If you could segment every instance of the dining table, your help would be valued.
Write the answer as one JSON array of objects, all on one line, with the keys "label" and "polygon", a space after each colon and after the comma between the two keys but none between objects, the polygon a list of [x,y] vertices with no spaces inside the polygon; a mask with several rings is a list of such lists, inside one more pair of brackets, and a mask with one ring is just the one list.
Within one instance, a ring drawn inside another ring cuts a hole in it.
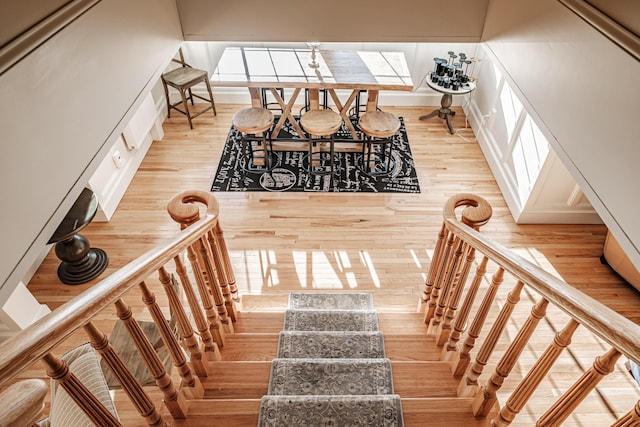
[{"label": "dining table", "polygon": [[[383,90],[396,91],[412,91],[414,87],[404,53],[395,51],[362,51],[328,50],[312,48],[250,47],[226,47],[211,78],[211,84],[215,87],[248,87],[253,107],[263,107],[262,89],[269,90],[282,112],[271,134],[272,139],[276,139],[288,119],[300,139],[306,137],[294,115],[294,107],[302,90],[308,91],[308,108],[320,108],[319,92],[324,89],[342,118],[352,139],[356,141],[363,141],[349,117],[349,111],[361,92],[367,91],[366,111],[371,111],[377,108],[379,92]],[[286,102],[282,95],[286,88],[288,97]]]}]

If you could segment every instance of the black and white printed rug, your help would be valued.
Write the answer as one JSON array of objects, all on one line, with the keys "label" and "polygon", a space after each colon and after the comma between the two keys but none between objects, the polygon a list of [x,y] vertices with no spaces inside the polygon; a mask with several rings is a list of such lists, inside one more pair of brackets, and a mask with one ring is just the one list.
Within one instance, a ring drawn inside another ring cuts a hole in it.
[{"label": "black and white printed rug", "polygon": [[[335,173],[333,183],[329,175],[309,175],[308,170],[308,151],[273,151],[271,160],[273,167],[269,172],[255,172],[246,170],[241,148],[240,134],[233,128],[229,132],[211,189],[212,192],[221,191],[266,191],[281,192],[286,191],[309,192],[383,192],[420,193],[420,188],[403,120],[401,119],[401,127],[394,141],[390,173],[383,175],[370,175],[362,172],[362,155],[358,152],[335,152]],[[294,138],[295,133],[288,122],[279,133],[280,138]],[[350,137],[345,125],[337,134],[338,139]]]}]

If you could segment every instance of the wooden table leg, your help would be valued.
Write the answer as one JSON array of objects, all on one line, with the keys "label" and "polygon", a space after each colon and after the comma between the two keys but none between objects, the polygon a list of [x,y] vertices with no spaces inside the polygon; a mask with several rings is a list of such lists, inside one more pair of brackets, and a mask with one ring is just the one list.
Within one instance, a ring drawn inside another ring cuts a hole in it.
[{"label": "wooden table leg", "polygon": [[378,98],[379,91],[377,90],[369,90],[367,94],[367,101],[366,112],[372,112],[377,110]]},{"label": "wooden table leg", "polygon": [[358,139],[358,135],[349,117],[348,112],[351,105],[358,94],[360,90],[354,90],[351,94],[343,106],[341,102],[336,93],[334,89],[327,89],[331,96],[344,122],[352,135],[353,139]]},{"label": "wooden table leg", "polygon": [[284,101],[275,88],[271,88],[271,93],[280,106],[283,112],[272,133],[272,138],[277,138],[277,137],[285,122],[288,118],[299,138],[305,138],[305,135],[298,123],[294,118],[291,111],[302,88],[295,88],[286,106]]},{"label": "wooden table leg", "polygon": [[251,103],[252,107],[256,107],[258,108],[263,107],[262,103],[261,94],[260,88],[250,87],[249,86],[249,90],[251,98]]}]

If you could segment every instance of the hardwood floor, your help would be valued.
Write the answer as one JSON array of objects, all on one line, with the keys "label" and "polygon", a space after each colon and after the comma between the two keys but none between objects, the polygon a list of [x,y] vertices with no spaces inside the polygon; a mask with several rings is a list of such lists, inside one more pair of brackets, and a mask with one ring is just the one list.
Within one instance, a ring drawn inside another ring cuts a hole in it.
[{"label": "hardwood floor", "polygon": [[[349,194],[241,192],[214,193],[220,204],[220,219],[245,309],[267,310],[281,307],[289,291],[323,289],[341,289],[373,292],[378,311],[415,311],[437,235],[442,222],[442,209],[449,196],[463,192],[471,192],[486,198],[494,209],[493,217],[481,231],[494,240],[526,257],[572,285],[635,322],[640,324],[640,294],[599,261],[606,233],[605,225],[519,225],[514,223],[494,178],[470,129],[465,129],[465,117],[458,108],[452,123],[462,136],[448,134],[445,123],[438,119],[419,121],[417,117],[433,108],[384,108],[404,118],[422,192],[418,194]],[[90,224],[83,232],[93,246],[102,248],[109,254],[110,262],[103,278],[175,233],[179,228],[167,215],[165,208],[172,195],[187,189],[209,190],[233,114],[242,105],[217,105],[218,117],[207,112],[194,121],[194,129],[190,130],[185,117],[177,114],[164,123],[164,139],[153,144],[110,222]],[[57,259],[52,250],[27,286],[38,300],[53,309],[93,285],[66,286],[56,278]],[[557,397],[557,383],[546,384],[547,400]],[[551,309],[549,337],[557,326]],[[142,302],[130,300],[136,310],[142,311]],[[594,359],[581,354],[587,367]],[[526,356],[533,363],[539,351]],[[522,318],[528,315],[530,306],[522,309]],[[537,296],[528,294],[527,301],[534,301]],[[269,295],[270,299],[260,299],[256,295]]]},{"label": "hardwood floor", "polygon": [[[430,108],[385,108],[404,118],[422,190],[420,194],[348,194],[228,192],[214,193],[220,204],[220,217],[242,294],[278,294],[300,289],[342,288],[375,291],[391,304],[398,297],[418,297],[440,225],[442,208],[448,197],[459,192],[474,192],[489,200],[494,210],[494,216],[481,231],[503,245],[540,264],[572,285],[634,321],[640,324],[640,295],[599,261],[606,232],[604,225],[515,225],[478,144],[448,133],[444,122],[438,119],[419,121],[418,116]],[[83,232],[95,247],[104,248],[111,261],[104,277],[175,232],[178,226],[167,215],[165,208],[172,195],[187,189],[209,190],[233,114],[241,105],[219,105],[217,118],[207,112],[194,122],[194,130],[189,129],[184,116],[176,114],[164,124],[164,139],[153,144],[110,222],[90,224]],[[55,274],[58,261],[52,250],[27,286],[41,302],[54,307],[92,285],[67,286],[60,283]],[[464,115],[459,110],[453,119],[454,126],[468,140],[475,140],[471,129],[465,129]]]}]

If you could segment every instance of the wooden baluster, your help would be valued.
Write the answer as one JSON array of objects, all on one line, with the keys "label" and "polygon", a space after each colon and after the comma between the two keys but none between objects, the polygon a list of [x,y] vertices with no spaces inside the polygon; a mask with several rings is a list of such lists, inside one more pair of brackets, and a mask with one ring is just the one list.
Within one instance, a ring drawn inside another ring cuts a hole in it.
[{"label": "wooden baluster", "polygon": [[486,272],[486,268],[488,259],[485,255],[476,270],[474,278],[465,298],[465,300],[460,310],[457,314],[454,325],[447,344],[443,349],[441,359],[447,361],[452,361],[458,352],[457,344],[466,327],[468,316],[475,300],[475,297]]},{"label": "wooden baluster", "polygon": [[548,299],[542,298],[532,309],[530,315],[522,327],[501,358],[483,390],[475,396],[472,406],[473,413],[477,417],[486,417],[497,402],[496,392],[501,388],[505,378],[509,375],[536,328],[541,318],[546,314],[546,310],[549,303]]},{"label": "wooden baluster", "polygon": [[214,262],[220,288],[224,299],[227,312],[232,321],[236,322],[236,311],[235,302],[232,298],[230,289],[229,280],[227,276],[227,267],[224,261],[224,256],[217,240],[212,231],[208,231],[209,252]]},{"label": "wooden baluster", "polygon": [[162,426],[165,424],[161,415],[157,410],[153,402],[144,390],[142,386],[111,345],[106,334],[102,333],[93,323],[89,322],[84,327],[92,346],[101,356],[111,371],[113,375],[121,385],[123,390],[127,395],[139,414],[146,419],[149,426]]},{"label": "wooden baluster", "polygon": [[537,420],[536,426],[552,427],[561,425],[572,412],[597,385],[600,381],[605,376],[613,372],[616,362],[621,355],[619,351],[612,347],[607,353],[596,358],[591,368],[582,375],[579,380],[575,383]]},{"label": "wooden baluster", "polygon": [[56,380],[59,384],[78,405],[95,425],[107,427],[112,427],[122,426],[119,421],[86,387],[69,369],[68,364],[63,360],[48,352],[42,359],[48,366],[47,373],[52,379]]},{"label": "wooden baluster", "polygon": [[454,244],[457,239],[453,233],[449,233],[440,264],[438,268],[434,285],[431,292],[430,298],[424,320],[425,324],[429,325],[435,313],[438,301],[440,297],[440,292],[442,288],[453,258],[452,251]]},{"label": "wooden baluster", "polygon": [[508,295],[507,300],[500,312],[488,335],[484,341],[475,361],[471,366],[466,378],[461,381],[458,390],[459,396],[474,396],[478,388],[478,379],[482,373],[485,365],[486,365],[511,314],[515,306],[520,299],[520,293],[523,287],[523,283],[519,281],[514,288]]},{"label": "wooden baluster", "polygon": [[455,356],[451,365],[451,371],[454,377],[458,378],[464,375],[470,362],[470,351],[475,347],[475,342],[479,336],[496,294],[503,280],[504,274],[504,270],[500,267],[493,276],[491,284],[485,295],[470,327],[460,352]]},{"label": "wooden baluster", "polygon": [[[179,277],[193,315],[196,326],[204,347],[205,356],[203,358],[203,364],[206,370],[205,372],[200,372],[198,367],[194,366],[196,373],[201,377],[208,376],[208,360],[222,360],[217,343],[213,339],[207,320],[202,310],[197,298],[186,269],[180,257],[176,256],[174,260],[176,267],[176,271]],[[209,297],[208,292],[205,296]]]},{"label": "wooden baluster", "polygon": [[636,427],[640,425],[640,401],[635,404],[633,409],[626,414],[611,425],[611,427]]},{"label": "wooden baluster", "polygon": [[426,312],[439,267],[442,262],[443,253],[445,246],[445,242],[448,232],[444,223],[443,224],[440,230],[430,265],[427,277],[418,309],[419,312]]},{"label": "wooden baluster", "polygon": [[504,427],[510,425],[521,410],[533,394],[543,379],[550,370],[564,349],[571,343],[571,339],[575,331],[580,324],[571,318],[566,326],[556,334],[553,341],[510,395],[505,405],[501,410],[497,418],[492,421],[492,427]]},{"label": "wooden baluster", "polygon": [[143,281],[139,284],[142,294],[142,299],[150,313],[157,328],[177,370],[183,382],[183,386],[198,388],[199,379],[193,376],[191,369],[182,350],[179,342],[176,338],[166,318],[156,300],[154,292]]},{"label": "wooden baluster", "polygon": [[210,325],[210,331],[218,346],[223,348],[225,341],[225,333],[221,323],[221,321],[216,310],[214,310],[212,298],[207,285],[206,280],[198,263],[198,258],[195,250],[190,246],[187,250],[189,260],[193,270],[201,300],[203,306]]},{"label": "wooden baluster", "polygon": [[207,242],[205,238],[202,238],[196,242],[197,254],[197,258],[199,266],[206,275],[205,278],[209,286],[210,291],[218,311],[221,322],[224,326],[226,332],[230,333],[234,332],[232,319],[228,315],[223,295],[217,278],[217,274],[214,266],[211,261],[211,257],[207,248]]},{"label": "wooden baluster", "polygon": [[456,285],[456,281],[459,277],[460,260],[461,260],[466,246],[461,239],[455,238],[454,243],[455,246],[452,252],[451,258],[439,292],[440,294],[431,320],[428,327],[428,334],[432,335],[437,333],[444,315],[445,311],[448,306],[453,291]]},{"label": "wooden baluster", "polygon": [[236,302],[240,300],[237,287],[236,280],[232,266],[229,254],[224,237],[224,233],[221,226],[219,221],[214,228],[214,232],[217,245],[221,256],[224,261],[225,271],[231,294],[232,299]]},{"label": "wooden baluster", "polygon": [[[179,333],[190,354],[191,365],[196,373],[196,377],[192,376],[187,362],[173,333],[171,333],[171,340],[177,342],[177,351],[179,352],[178,363],[182,364],[186,367],[187,375],[183,388],[190,398],[198,399],[202,398],[204,394],[204,390],[198,376],[202,376],[208,376],[208,361],[205,354],[200,349],[199,343],[195,335],[193,329],[178,295],[172,283],[171,276],[163,266],[159,270],[159,279],[163,286],[169,301],[169,306],[171,311],[176,318]],[[184,387],[189,388],[186,391]]]},{"label": "wooden baluster", "polygon": [[454,284],[454,289],[449,302],[448,307],[444,315],[444,322],[442,322],[436,334],[438,346],[443,346],[448,340],[451,333],[453,320],[456,314],[459,302],[467,280],[471,265],[475,258],[475,249],[465,245],[465,252],[466,254],[465,261],[456,278]]},{"label": "wooden baluster", "polygon": [[[203,203],[207,208],[207,215],[219,216],[219,206],[217,201],[211,193],[203,191],[185,191],[173,197],[167,206],[167,210],[170,216],[183,227],[189,226],[200,219],[199,209],[195,202]],[[198,260],[202,274],[208,282],[222,322],[225,326],[227,332],[233,333],[233,326],[232,319],[229,318],[223,295],[218,282],[216,273],[207,250],[207,243],[205,238],[201,238],[195,245]],[[229,261],[227,273],[232,272]],[[219,341],[218,346],[223,346]]]},{"label": "wooden baluster", "polygon": [[[456,211],[458,207],[464,206],[461,215],[460,221],[464,224],[476,230],[488,222],[492,215],[492,209],[489,203],[483,198],[473,194],[458,194],[448,199],[443,210],[445,221],[439,234],[435,252],[423,293],[423,300],[426,304],[426,299],[428,296],[429,304],[426,310],[425,323],[428,325],[434,315],[435,308],[439,297],[439,292],[449,267],[451,254],[450,254],[453,243],[456,239],[452,232],[447,238],[447,220],[457,220]],[[446,246],[443,250],[441,248],[446,238],[447,242]],[[436,274],[434,269],[438,269]],[[450,297],[445,294],[445,298]]]},{"label": "wooden baluster", "polygon": [[[122,320],[145,363],[160,390],[163,392],[165,404],[172,416],[177,419],[186,418],[187,410],[187,402],[183,394],[178,392],[171,379],[167,373],[161,360],[152,345],[147,338],[137,321],[133,318],[131,310],[129,306],[121,299],[115,302],[118,317]],[[168,325],[163,317],[164,321],[168,330]],[[160,326],[157,330],[161,331]],[[157,326],[159,322],[155,322]]]}]

